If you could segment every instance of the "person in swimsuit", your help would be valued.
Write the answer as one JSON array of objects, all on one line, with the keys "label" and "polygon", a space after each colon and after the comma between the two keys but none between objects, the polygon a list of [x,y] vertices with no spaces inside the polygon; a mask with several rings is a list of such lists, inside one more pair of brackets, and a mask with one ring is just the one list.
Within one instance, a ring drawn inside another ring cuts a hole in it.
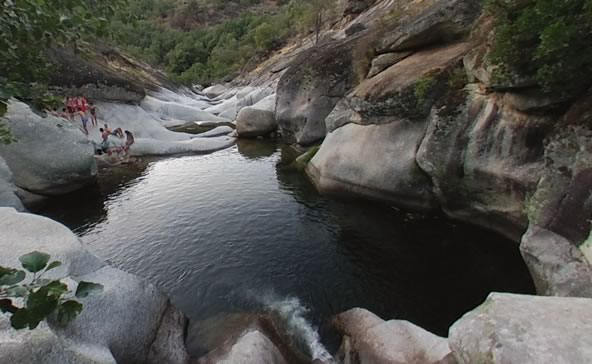
[{"label": "person in swimsuit", "polygon": [[126,130],[125,133],[126,137],[126,141],[124,150],[126,154],[128,153],[129,149],[135,142],[134,136],[133,135],[130,131]]},{"label": "person in swimsuit", "polygon": [[83,108],[79,108],[78,111],[78,115],[80,116],[83,129],[86,136],[88,136],[88,130],[87,125],[89,120],[88,119],[85,112],[81,109]]},{"label": "person in swimsuit", "polygon": [[93,126],[97,126],[98,124],[96,115],[97,109],[94,105],[94,103],[90,102],[89,110],[91,115],[92,124]]}]

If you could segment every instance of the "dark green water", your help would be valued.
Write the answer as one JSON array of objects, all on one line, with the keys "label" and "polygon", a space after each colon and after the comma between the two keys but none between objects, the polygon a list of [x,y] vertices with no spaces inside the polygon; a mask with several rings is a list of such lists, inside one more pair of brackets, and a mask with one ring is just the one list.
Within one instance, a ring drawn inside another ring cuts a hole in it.
[{"label": "dark green water", "polygon": [[38,212],[62,222],[75,231],[89,249],[115,266],[148,279],[170,294],[175,304],[194,320],[203,320],[220,314],[260,311],[275,301],[303,307],[303,314],[312,327],[322,326],[333,315],[353,307],[364,307],[387,319],[395,318],[409,320],[435,333],[446,335],[449,326],[465,312],[480,304],[491,291],[534,293],[533,285],[515,244],[493,233],[450,220],[440,215],[425,216],[404,212],[390,206],[369,202],[341,201],[320,196],[303,175],[285,170],[280,164],[280,147],[273,142],[241,141],[236,147],[210,155],[147,160],[136,166],[103,172],[96,187],[49,203]]}]

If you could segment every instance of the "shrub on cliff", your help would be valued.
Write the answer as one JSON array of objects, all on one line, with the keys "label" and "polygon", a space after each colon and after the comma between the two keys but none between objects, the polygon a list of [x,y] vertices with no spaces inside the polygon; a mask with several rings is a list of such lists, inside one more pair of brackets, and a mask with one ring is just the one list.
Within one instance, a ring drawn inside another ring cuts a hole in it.
[{"label": "shrub on cliff", "polygon": [[496,17],[497,25],[494,50],[491,55],[491,62],[501,65],[501,77],[512,71],[533,78],[548,92],[578,92],[592,85],[592,0],[511,0],[487,0],[487,10]]}]

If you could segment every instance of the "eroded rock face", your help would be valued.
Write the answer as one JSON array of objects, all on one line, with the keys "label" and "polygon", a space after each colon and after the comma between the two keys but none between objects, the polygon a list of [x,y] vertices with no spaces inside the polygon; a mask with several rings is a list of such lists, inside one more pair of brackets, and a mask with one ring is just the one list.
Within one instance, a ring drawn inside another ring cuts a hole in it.
[{"label": "eroded rock face", "polygon": [[94,148],[92,144],[78,128],[64,119],[48,116],[43,118],[33,112],[26,104],[18,102],[10,102],[4,118],[11,131],[12,136],[18,141],[7,145],[0,145],[0,154],[5,160],[14,175],[15,184],[19,187],[40,195],[54,195],[68,193],[95,182],[97,168],[94,158]]},{"label": "eroded rock face", "polygon": [[592,359],[592,300],[584,298],[541,297],[509,294],[492,293],[481,306],[467,314],[453,325],[450,331],[449,344],[459,364],[467,364],[522,363],[526,364],[551,363],[590,363]]},{"label": "eroded rock face", "polygon": [[573,244],[565,238],[546,229],[532,225],[522,239],[520,250],[532,277],[539,295],[570,297],[583,297],[592,298],[592,268],[582,252]]},{"label": "eroded rock face", "polygon": [[382,39],[378,48],[378,53],[384,53],[416,49],[436,43],[440,43],[458,39],[468,35],[475,21],[480,14],[482,4],[478,1],[468,0],[446,0],[442,1],[438,1],[404,23],[388,34]]},{"label": "eroded rock face", "polygon": [[245,107],[239,112],[236,123],[236,129],[239,136],[248,137],[266,136],[277,129],[277,122],[273,112]]},{"label": "eroded rock face", "polygon": [[53,259],[61,261],[63,265],[48,273],[46,278],[57,279],[69,276],[76,280],[83,280],[103,284],[105,289],[101,294],[83,299],[84,310],[77,319],[64,328],[57,325],[51,320],[32,331],[16,331],[11,328],[8,316],[0,315],[0,362],[13,363],[155,363],[187,363],[189,359],[184,347],[185,317],[176,310],[158,289],[134,276],[108,266],[85,250],[75,235],[64,226],[49,219],[34,215],[18,213],[14,209],[0,208],[0,243],[3,253],[0,259],[0,265],[18,267],[18,257],[35,250],[51,253]]},{"label": "eroded rock face", "polygon": [[326,133],[325,119],[337,103],[352,86],[354,82],[353,55],[353,50],[360,40],[356,36],[350,39],[333,42],[316,47],[301,54],[291,65],[281,78],[277,87],[276,116],[284,138],[288,141],[304,145],[311,144],[324,138]]},{"label": "eroded rock face", "polygon": [[459,112],[448,113],[449,109],[433,109],[426,135],[418,151],[417,160],[422,169],[431,177],[439,201],[446,213],[452,216],[499,232],[518,242],[528,225],[528,217],[525,208],[528,196],[535,190],[543,168],[543,141],[553,123],[552,118],[532,116],[518,112],[504,105],[496,95],[482,95],[473,91],[469,94],[467,104],[459,107]]},{"label": "eroded rock face", "polygon": [[338,129],[329,134],[323,143],[320,150],[310,162],[307,171],[320,193],[364,196],[369,198],[389,201],[405,207],[423,210],[431,209],[436,206],[429,177],[418,167],[415,158],[416,150],[424,135],[426,124],[421,122],[412,123],[402,119],[383,125],[365,125],[349,124]]},{"label": "eroded rock face", "polygon": [[212,99],[217,97],[221,95],[228,90],[225,86],[218,84],[206,88],[201,92],[204,94],[208,97]]},{"label": "eroded rock face", "polygon": [[370,78],[380,73],[389,67],[399,62],[413,53],[410,51],[405,52],[396,52],[383,54],[375,58],[372,62],[371,68],[369,72],[367,77]]},{"label": "eroded rock face", "polygon": [[268,337],[264,335],[261,331],[255,329],[247,331],[231,346],[212,353],[205,357],[201,358],[198,362],[200,364],[233,364],[237,363],[246,364],[288,364],[278,349]]},{"label": "eroded rock face", "polygon": [[440,364],[451,364],[455,363],[446,339],[434,335],[407,321],[395,320],[386,322],[366,310],[360,309],[353,309],[337,316],[335,320],[338,329],[346,335],[344,342],[340,350],[339,356],[344,363],[353,362],[364,364],[406,364],[411,363]]}]

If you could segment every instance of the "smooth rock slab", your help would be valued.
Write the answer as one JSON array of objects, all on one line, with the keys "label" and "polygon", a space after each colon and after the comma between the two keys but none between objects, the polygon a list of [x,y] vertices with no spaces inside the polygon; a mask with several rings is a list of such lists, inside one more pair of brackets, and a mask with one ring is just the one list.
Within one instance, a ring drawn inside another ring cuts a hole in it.
[{"label": "smooth rock slab", "polygon": [[32,112],[26,104],[20,102],[10,101],[4,120],[10,128],[12,136],[18,141],[7,145],[0,145],[0,156],[4,158],[14,176],[14,182],[19,187],[37,194],[46,195],[55,195],[68,193],[95,182],[97,168],[94,158],[94,149],[92,144],[78,128],[66,120],[51,116],[44,118]]},{"label": "smooth rock slab", "polygon": [[339,353],[345,363],[351,361],[362,364],[408,364],[412,363],[431,364],[450,364],[455,363],[446,339],[435,335],[407,321],[395,320],[385,322],[370,312],[362,309],[353,309],[337,316],[335,320],[336,327],[347,336]]},{"label": "smooth rock slab", "polygon": [[385,125],[366,125],[348,124],[329,134],[323,143],[320,150],[310,162],[307,168],[307,173],[321,193],[355,195],[392,202],[401,206],[421,210],[428,210],[435,207],[435,201],[430,180],[418,166],[415,158],[417,148],[423,137],[426,125],[420,122],[414,123],[403,120],[399,120]]},{"label": "smooth rock slab", "polygon": [[245,332],[226,352],[214,352],[198,361],[199,364],[287,364],[287,362],[273,342],[258,330],[254,330]]},{"label": "smooth rock slab", "polygon": [[510,294],[492,293],[482,305],[467,314],[453,325],[450,331],[449,344],[459,364],[508,364],[512,363],[529,364],[554,363],[559,364],[586,364],[592,362],[592,300],[585,298],[542,297]]},{"label": "smooth rock slab", "polygon": [[583,297],[592,298],[592,268],[580,249],[565,238],[547,229],[536,226],[531,226],[523,237],[519,248],[532,277],[539,295],[571,297]]},{"label": "smooth rock slab", "polygon": [[184,347],[184,335],[186,320],[169,302],[166,296],[154,286],[134,276],[109,266],[85,250],[75,235],[63,225],[46,218],[34,215],[19,213],[10,208],[0,208],[0,247],[3,253],[0,257],[0,265],[19,267],[18,257],[35,250],[46,252],[52,255],[52,259],[60,261],[64,264],[45,275],[50,279],[68,278],[63,281],[69,284],[83,280],[104,284],[104,293],[79,300],[85,306],[80,316],[63,329],[50,320],[32,331],[25,330],[17,331],[11,328],[8,315],[0,314],[0,363],[33,363],[37,364],[74,363],[94,364],[131,363],[188,363],[188,356]]}]

